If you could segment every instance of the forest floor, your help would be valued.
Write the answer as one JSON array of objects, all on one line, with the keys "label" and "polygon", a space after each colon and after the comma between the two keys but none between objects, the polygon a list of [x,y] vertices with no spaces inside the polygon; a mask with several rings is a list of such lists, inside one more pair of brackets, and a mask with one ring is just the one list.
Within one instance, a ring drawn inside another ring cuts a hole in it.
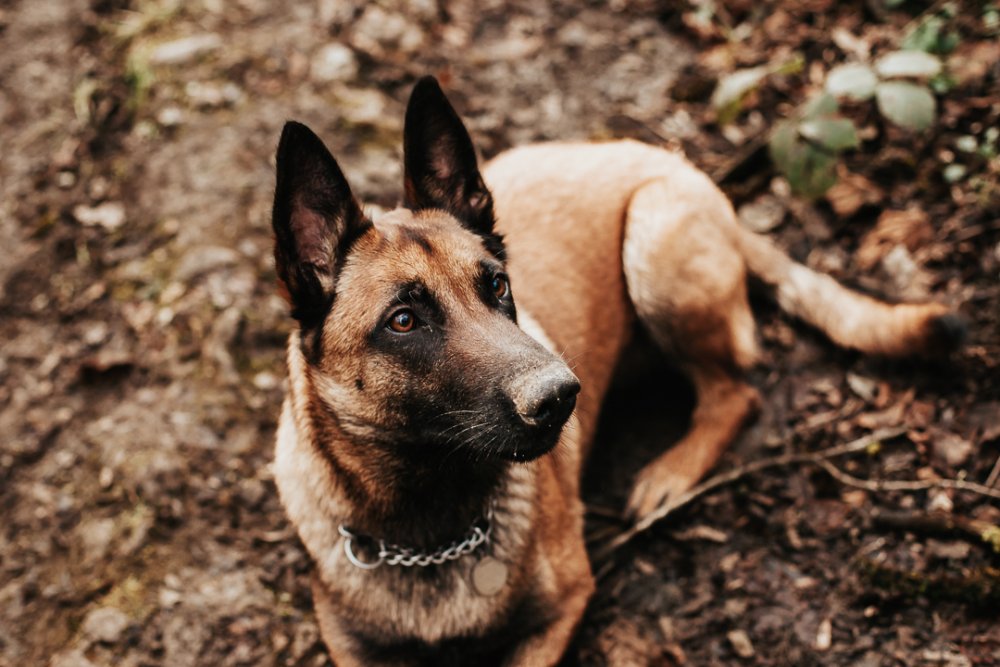
[{"label": "forest floor", "polygon": [[[996,483],[1000,469],[1000,167],[993,128],[1000,124],[1000,61],[994,4],[811,0],[795,3],[669,1],[453,0],[271,3],[264,0],[0,0],[0,434],[0,667],[118,665],[327,665],[307,587],[312,566],[278,503],[269,463],[284,379],[283,346],[292,322],[274,288],[269,214],[276,140],[286,118],[307,122],[329,143],[362,201],[391,208],[401,193],[400,138],[404,100],[419,75],[438,75],[486,158],[508,147],[538,140],[627,136],[681,148],[726,189],[746,222],[774,236],[794,257],[849,284],[891,299],[936,299],[957,306],[970,322],[967,346],[943,361],[892,363],[836,349],[818,334],[783,316],[766,294],[754,298],[765,355],[750,377],[765,399],[762,414],[724,458],[719,471],[777,455],[819,451],[891,427],[897,435],[863,451],[832,459],[838,470],[803,464],[768,468],[704,494],[598,562],[599,588],[565,662],[584,665],[1000,665],[1000,555],[980,535],[1000,522],[1000,502],[980,493],[935,487],[936,478]],[[937,93],[937,120],[922,133],[899,130],[866,101],[843,110],[860,129],[861,146],[844,154],[840,183],[816,201],[795,197],[767,157],[769,129],[821,85],[831,66],[891,52],[916,28],[938,31],[951,84]],[[632,473],[682,434],[692,406],[691,390],[664,362],[642,363],[621,376],[608,403],[586,485],[594,553],[625,528],[619,519]],[[720,126],[709,99],[716,81],[742,68],[784,63],[796,55],[802,66],[772,74],[744,99],[733,121]],[[913,490],[879,489],[864,480],[915,480]],[[968,529],[940,530],[946,518]]]}]

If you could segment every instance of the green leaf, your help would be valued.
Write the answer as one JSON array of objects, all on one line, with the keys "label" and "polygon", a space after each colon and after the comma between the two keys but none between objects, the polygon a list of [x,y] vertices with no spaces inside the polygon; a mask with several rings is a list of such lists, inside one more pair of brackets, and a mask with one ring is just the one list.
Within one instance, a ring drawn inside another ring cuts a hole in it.
[{"label": "green leaf", "polygon": [[786,176],[793,190],[798,194],[813,199],[822,196],[837,180],[835,155],[798,139],[798,128],[793,121],[782,121],[776,124],[769,143],[769,153],[778,170]]},{"label": "green leaf", "polygon": [[816,143],[829,151],[835,152],[858,147],[859,141],[854,125],[848,118],[821,118],[819,119],[803,121],[798,128],[799,133],[803,138]]},{"label": "green leaf", "polygon": [[724,124],[735,118],[741,109],[743,100],[748,93],[757,87],[763,78],[770,72],[770,67],[760,66],[752,68],[739,70],[726,76],[720,80],[711,98],[711,104],[717,111],[720,123]]},{"label": "green leaf", "polygon": [[953,163],[948,165],[943,169],[942,174],[943,179],[949,184],[954,183],[964,178],[967,172],[967,168],[963,165],[959,163]]},{"label": "green leaf", "polygon": [[930,91],[925,87],[908,82],[900,81],[887,81],[879,84],[876,89],[876,101],[880,112],[890,121],[905,128],[913,130],[924,130],[932,125],[936,116],[936,101]]},{"label": "green leaf", "polygon": [[837,101],[832,95],[826,93],[822,93],[811,98],[801,106],[799,111],[798,116],[804,119],[809,119],[831,115],[837,112],[839,108]]},{"label": "green leaf", "polygon": [[833,68],[826,77],[825,90],[832,95],[860,101],[873,97],[878,80],[875,74],[868,65],[860,64],[845,64]]},{"label": "green leaf", "polygon": [[897,51],[888,54],[878,59],[875,64],[875,69],[879,76],[883,78],[911,77],[916,78],[930,78],[939,74],[942,69],[942,64],[939,58],[922,51]]},{"label": "green leaf", "polygon": [[922,21],[903,38],[901,45],[902,49],[944,54],[949,53],[958,45],[959,37],[955,31],[946,31],[947,25],[946,19],[939,15],[930,15]]}]

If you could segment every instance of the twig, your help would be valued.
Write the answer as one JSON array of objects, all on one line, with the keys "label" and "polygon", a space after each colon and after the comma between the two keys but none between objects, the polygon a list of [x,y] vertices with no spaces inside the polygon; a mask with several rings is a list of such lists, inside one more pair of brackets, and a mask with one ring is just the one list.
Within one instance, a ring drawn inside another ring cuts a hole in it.
[{"label": "twig", "polygon": [[992,488],[996,487],[999,480],[1000,482],[1000,458],[999,456],[991,472],[987,478],[985,482],[985,486]]},{"label": "twig", "polygon": [[985,544],[1000,554],[1000,527],[988,521],[951,514],[918,512],[874,510],[870,515],[874,524],[898,530],[945,535],[959,535],[980,544]]},{"label": "twig", "polygon": [[654,524],[700,496],[717,488],[731,483],[752,474],[766,469],[800,463],[810,463],[866,449],[872,445],[905,433],[903,428],[881,430],[846,444],[833,447],[814,453],[790,453],[751,462],[714,476],[661,506],[641,519],[636,524],[624,531],[611,541],[603,551],[608,555],[628,542],[637,535],[647,530]]},{"label": "twig", "polygon": [[1000,499],[1000,491],[978,483],[955,479],[941,479],[921,481],[917,480],[868,480],[855,477],[841,470],[828,460],[818,460],[813,463],[820,466],[836,479],[846,485],[875,492],[882,491],[915,491],[933,488],[949,488],[973,492],[996,499]]},{"label": "twig", "polygon": [[851,476],[830,463],[830,459],[867,449],[871,446],[905,433],[905,427],[880,430],[851,442],[815,452],[786,454],[755,461],[714,476],[661,506],[618,535],[594,555],[596,561],[606,557],[657,522],[704,494],[763,470],[795,464],[808,464],[822,467],[837,480],[847,485],[872,491],[912,491],[933,488],[948,488],[971,492],[1000,500],[1000,490],[978,483],[955,479],[943,479],[923,481],[909,480],[866,480]]}]

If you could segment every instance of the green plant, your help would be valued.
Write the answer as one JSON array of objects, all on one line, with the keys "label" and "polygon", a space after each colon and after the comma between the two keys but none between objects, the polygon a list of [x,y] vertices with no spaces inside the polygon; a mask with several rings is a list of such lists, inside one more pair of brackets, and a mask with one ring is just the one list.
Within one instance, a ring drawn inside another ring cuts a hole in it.
[{"label": "green plant", "polygon": [[809,198],[816,198],[825,193],[837,180],[836,167],[840,153],[858,147],[859,141],[854,125],[850,120],[839,115],[837,101],[831,94],[823,93],[804,104],[789,118],[775,124],[769,143],[769,153],[778,170],[786,177],[796,193]]},{"label": "green plant", "polygon": [[894,51],[879,58],[874,64],[860,63],[843,64],[833,68],[827,75],[823,92],[797,109],[790,118],[776,123],[769,141],[769,153],[778,170],[785,176],[796,193],[809,198],[821,197],[836,181],[838,160],[842,152],[859,147],[859,140],[853,121],[840,115],[838,98],[857,103],[873,99],[881,115],[894,124],[915,132],[924,131],[934,124],[937,112],[934,94],[925,82],[941,78],[943,67],[939,58],[923,51]]}]

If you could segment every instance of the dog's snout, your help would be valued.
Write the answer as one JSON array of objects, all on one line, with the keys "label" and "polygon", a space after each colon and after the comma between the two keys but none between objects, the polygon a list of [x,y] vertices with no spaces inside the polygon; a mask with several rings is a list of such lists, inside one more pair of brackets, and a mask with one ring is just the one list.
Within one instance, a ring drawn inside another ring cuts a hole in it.
[{"label": "dog's snout", "polygon": [[515,406],[520,417],[526,425],[547,428],[562,426],[569,417],[575,407],[576,397],[580,389],[580,381],[567,369],[563,368],[559,371],[540,374],[526,381],[514,397]]}]

